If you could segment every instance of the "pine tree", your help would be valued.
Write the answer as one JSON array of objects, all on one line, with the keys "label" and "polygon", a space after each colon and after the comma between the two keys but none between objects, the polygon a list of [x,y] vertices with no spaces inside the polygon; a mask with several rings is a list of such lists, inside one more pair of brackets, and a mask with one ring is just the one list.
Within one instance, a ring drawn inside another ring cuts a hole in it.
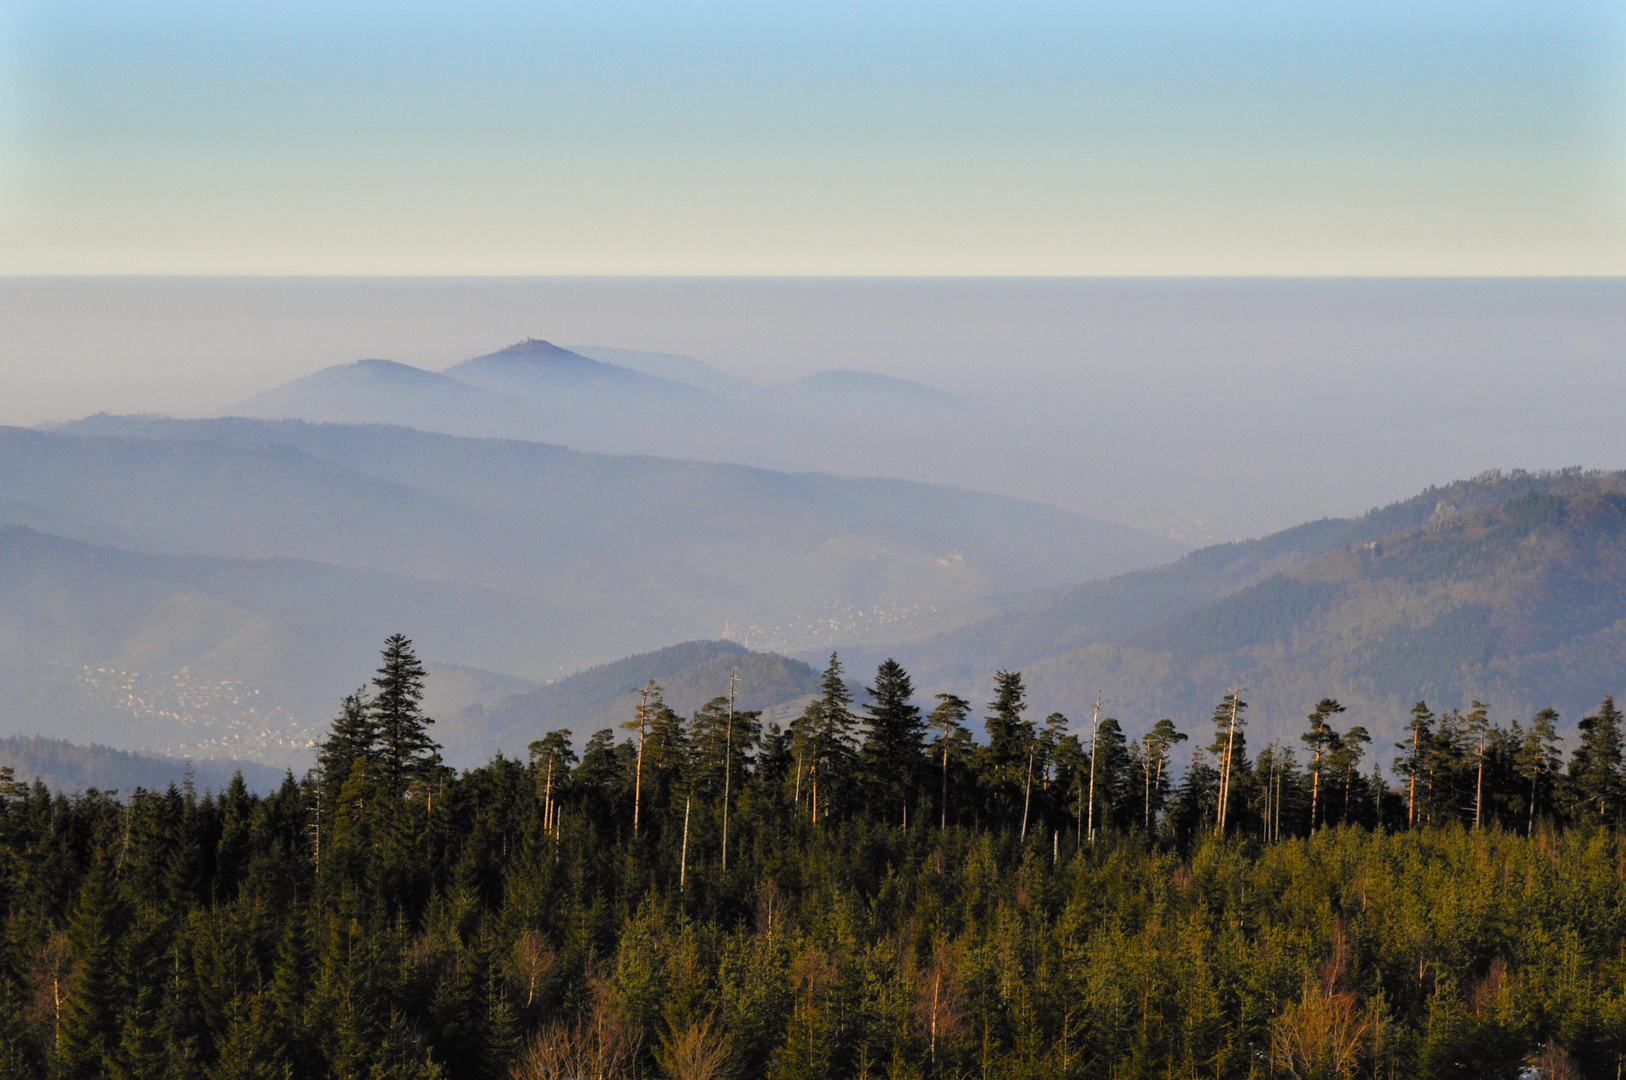
[{"label": "pine tree", "polygon": [[962,752],[969,747],[970,737],[964,723],[971,710],[970,703],[952,694],[939,692],[936,696],[938,704],[928,718],[928,724],[941,732],[934,749],[934,757],[940,757],[941,768],[939,782],[940,794],[939,815],[941,828],[945,828],[948,808],[949,768],[951,751],[958,747]]},{"label": "pine tree", "polygon": [[1489,719],[1488,706],[1475,699],[1465,721],[1466,728],[1474,745],[1476,756],[1474,806],[1474,829],[1480,829],[1483,823],[1485,758],[1491,725]]},{"label": "pine tree", "polygon": [[1353,790],[1358,778],[1358,769],[1364,754],[1364,748],[1372,741],[1365,727],[1357,725],[1349,728],[1339,736],[1338,744],[1328,763],[1335,773],[1342,776],[1342,806],[1340,816],[1341,822],[1347,824],[1349,820],[1349,811]]},{"label": "pine tree", "polygon": [[1148,836],[1152,834],[1154,814],[1163,806],[1169,784],[1166,768],[1168,755],[1173,746],[1188,739],[1187,735],[1178,731],[1171,719],[1163,718],[1158,721],[1142,740],[1143,798],[1143,827]]},{"label": "pine tree", "polygon": [[373,681],[376,692],[371,709],[377,732],[377,741],[387,789],[396,794],[403,793],[411,779],[426,768],[438,763],[439,745],[429,737],[428,728],[434,721],[421,711],[426,672],[414,653],[411,640],[398,633],[386,639],[380,667]]},{"label": "pine tree", "polygon": [[1413,707],[1406,728],[1409,734],[1407,741],[1395,743],[1395,748],[1403,751],[1403,755],[1393,761],[1396,774],[1407,778],[1407,805],[1408,827],[1415,826],[1419,818],[1419,783],[1424,784],[1423,797],[1427,796],[1427,763],[1433,732],[1434,715],[1425,701],[1418,701]]},{"label": "pine tree", "polygon": [[1216,728],[1215,740],[1208,749],[1216,757],[1219,773],[1219,783],[1216,831],[1222,835],[1227,829],[1235,775],[1246,768],[1245,734],[1247,702],[1241,700],[1237,691],[1233,690],[1228,692],[1214,710],[1212,720]]},{"label": "pine tree", "polygon": [[1529,783],[1526,820],[1526,836],[1533,835],[1533,827],[1539,808],[1548,809],[1553,778],[1557,774],[1560,763],[1557,748],[1559,741],[1556,728],[1560,713],[1548,706],[1539,711],[1533,719],[1531,728],[1525,735],[1518,752],[1518,764],[1521,776]]},{"label": "pine tree", "polygon": [[1319,827],[1321,794],[1321,780],[1323,759],[1341,745],[1338,733],[1327,723],[1330,717],[1346,710],[1336,699],[1327,698],[1320,701],[1308,717],[1310,728],[1300,736],[1312,752],[1312,797],[1310,827],[1312,834]]}]

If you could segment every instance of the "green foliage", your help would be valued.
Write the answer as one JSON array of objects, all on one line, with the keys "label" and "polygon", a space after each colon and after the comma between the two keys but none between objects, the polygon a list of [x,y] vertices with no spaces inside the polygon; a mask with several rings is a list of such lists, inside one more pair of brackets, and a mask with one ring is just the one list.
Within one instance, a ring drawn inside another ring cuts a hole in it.
[{"label": "green foliage", "polygon": [[[1312,712],[1312,769],[1275,743],[1250,758],[1228,698],[1215,713],[1223,737],[1176,776],[1168,754],[1185,736],[1166,718],[1141,734],[1103,717],[1088,748],[1057,713],[1038,726],[1024,719],[1021,676],[1006,673],[988,714],[1007,745],[1001,755],[969,743],[964,700],[940,696],[925,746],[906,671],[890,662],[877,672],[866,741],[841,715],[850,700],[836,657],[801,731],[784,734],[716,698],[685,718],[655,697],[646,716],[640,829],[631,827],[637,744],[601,730],[576,755],[565,735],[538,738],[526,763],[499,757],[478,769],[396,785],[358,696],[348,701],[323,752],[331,774],[353,744],[348,772],[254,796],[241,781],[202,797],[193,789],[59,797],[0,773],[0,1077],[653,1078],[1326,1076],[1514,1077],[1535,1066],[1549,1075],[1612,1076],[1626,1058],[1626,843],[1608,815],[1621,789],[1620,714],[1606,699],[1564,768],[1551,713],[1503,728],[1488,707],[1440,716],[1417,704],[1400,792],[1362,771],[1363,731],[1334,728],[1339,703],[1324,698]],[[815,753],[834,792],[817,819],[795,799],[793,749]],[[949,813],[896,815],[888,799],[908,776],[952,795]],[[732,830],[728,871],[721,869],[722,765],[731,753]],[[1095,840],[1073,828],[1093,770]],[[1222,765],[1230,783],[1227,828],[1218,836]],[[1020,763],[1023,802],[1009,806],[1011,766]],[[1414,777],[1422,812],[1406,814]]]}]

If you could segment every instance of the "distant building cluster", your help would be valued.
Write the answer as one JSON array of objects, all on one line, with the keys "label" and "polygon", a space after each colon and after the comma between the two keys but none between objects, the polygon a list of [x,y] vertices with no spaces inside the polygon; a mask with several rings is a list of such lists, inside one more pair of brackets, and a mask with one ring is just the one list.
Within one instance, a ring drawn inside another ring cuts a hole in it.
[{"label": "distant building cluster", "polygon": [[314,746],[322,730],[294,716],[281,706],[266,705],[259,690],[240,680],[213,680],[197,678],[184,670],[176,673],[131,671],[86,665],[82,667],[78,682],[90,705],[123,713],[139,721],[146,751],[177,757],[227,757],[281,763]]}]

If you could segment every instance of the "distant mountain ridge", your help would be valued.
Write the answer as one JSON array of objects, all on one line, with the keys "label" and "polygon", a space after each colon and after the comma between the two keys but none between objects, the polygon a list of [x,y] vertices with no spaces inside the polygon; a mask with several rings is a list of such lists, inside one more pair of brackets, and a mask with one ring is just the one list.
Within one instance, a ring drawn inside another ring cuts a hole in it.
[{"label": "distant mountain ridge", "polygon": [[613,728],[632,717],[639,690],[653,680],[663,689],[663,700],[681,714],[690,715],[708,701],[728,694],[731,674],[738,674],[736,705],[741,710],[763,710],[805,698],[817,692],[819,675],[808,663],[770,653],[753,652],[731,641],[692,641],[596,666],[488,707],[475,706],[438,724],[437,736],[446,741],[449,754],[467,758],[479,746],[495,745],[520,749],[547,731],[569,727],[579,745],[600,728]]},{"label": "distant mountain ridge", "polygon": [[760,386],[726,375],[693,357],[597,347],[577,351],[531,337],[497,351],[457,363],[439,374],[391,362],[367,361],[329,367],[236,403],[227,412],[251,418],[357,424],[395,424],[461,436],[509,438],[561,444],[583,451],[688,458],[793,471],[807,470],[852,475],[898,474],[904,462],[928,463],[941,457],[941,446],[975,440],[982,427],[954,430],[969,416],[970,404],[936,388],[889,376],[844,368],[818,372],[782,386]]},{"label": "distant mountain ridge", "polygon": [[1626,473],[1493,473],[1441,487],[1354,519],[1318,521],[1257,540],[1202,549],[1172,564],[1078,587],[929,639],[893,648],[923,683],[979,689],[997,667],[1028,671],[1036,707],[1079,714],[1100,688],[1119,717],[1139,727],[1164,714],[1197,728],[1228,685],[1248,686],[1258,729],[1295,738],[1301,715],[1320,696],[1340,696],[1374,732],[1391,732],[1413,700],[1428,696],[1438,707],[1458,707],[1477,696],[1517,715],[1554,703],[1572,720],[1606,693],[1626,689],[1626,651],[1613,644],[1626,631]]},{"label": "distant mountain ridge", "polygon": [[287,774],[253,762],[209,760],[186,761],[132,753],[97,744],[80,745],[61,740],[26,736],[0,737],[0,767],[10,767],[18,781],[28,783],[37,780],[54,791],[70,793],[94,788],[128,797],[137,787],[160,792],[173,785],[179,790],[189,781],[200,791],[221,792],[231,783],[234,774],[241,773],[249,790],[265,794],[275,790]]},{"label": "distant mountain ridge", "polygon": [[193,421],[97,416],[47,432],[0,428],[0,524],[0,611],[0,731],[106,741],[126,747],[284,762],[305,754],[342,695],[370,676],[382,637],[399,629],[415,639],[422,655],[461,672],[430,687],[450,714],[587,666],[685,640],[712,638],[731,625],[752,648],[767,651],[896,638],[996,610],[1008,595],[1142,565],[1179,548],[1127,529],[1019,500],[901,481],[853,479],[643,457],[598,455],[516,440],[468,439],[405,428],[230,419]]}]

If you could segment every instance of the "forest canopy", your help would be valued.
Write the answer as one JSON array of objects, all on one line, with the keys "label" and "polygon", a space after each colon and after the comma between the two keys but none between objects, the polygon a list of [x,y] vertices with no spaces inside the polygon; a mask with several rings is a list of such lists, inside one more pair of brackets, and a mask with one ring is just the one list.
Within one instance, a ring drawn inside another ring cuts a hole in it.
[{"label": "forest canopy", "polygon": [[[178,788],[64,795],[6,773],[0,781],[0,1077],[695,1078],[1290,1076],[1617,1077],[1626,1058],[1626,853],[1621,714],[1610,697],[1582,721],[1566,756],[1552,710],[1502,725],[1484,703],[1438,711],[1418,701],[1398,746],[1381,747],[1330,698],[1308,703],[1300,739],[1249,749],[1244,695],[1224,692],[1200,731],[1163,719],[1131,732],[1097,703],[1086,717],[1032,716],[1020,672],[999,672],[975,739],[976,705],[947,693],[924,699],[901,664],[883,662],[858,699],[834,654],[803,713],[781,728],[722,693],[685,717],[649,682],[622,730],[540,733],[524,762],[502,756],[461,774],[442,763],[422,701],[424,670],[406,637],[394,635],[373,680],[344,699],[311,771],[260,798],[238,778],[217,793]],[[1179,771],[1172,755],[1188,739],[1194,748]]]}]

